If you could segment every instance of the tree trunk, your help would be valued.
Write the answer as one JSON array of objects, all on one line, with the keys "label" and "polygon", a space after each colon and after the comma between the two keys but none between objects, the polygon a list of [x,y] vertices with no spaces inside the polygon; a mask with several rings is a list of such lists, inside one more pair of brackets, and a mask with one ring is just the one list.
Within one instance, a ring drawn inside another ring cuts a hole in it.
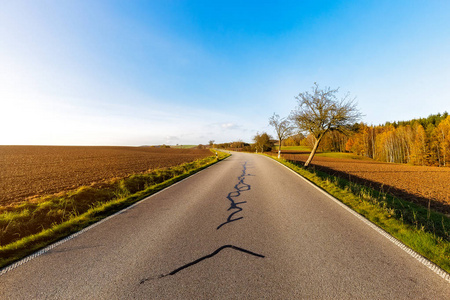
[{"label": "tree trunk", "polygon": [[322,138],[323,137],[318,137],[320,138],[316,139],[314,146],[311,152],[309,157],[303,166],[308,167],[314,156],[318,148],[320,142]]},{"label": "tree trunk", "polygon": [[282,158],[281,157],[281,144],[282,140],[280,139],[279,140],[278,156],[278,159]]}]

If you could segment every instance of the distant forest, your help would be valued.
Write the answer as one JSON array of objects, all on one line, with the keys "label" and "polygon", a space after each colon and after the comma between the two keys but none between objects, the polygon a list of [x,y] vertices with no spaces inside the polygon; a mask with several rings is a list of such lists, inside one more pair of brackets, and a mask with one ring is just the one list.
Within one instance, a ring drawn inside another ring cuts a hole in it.
[{"label": "distant forest", "polygon": [[[363,123],[354,124],[349,135],[338,132],[329,132],[320,145],[319,150],[323,151],[344,152],[351,152],[380,161],[396,163],[407,163],[416,165],[433,166],[450,166],[450,117],[446,111],[442,114],[431,115],[426,118],[415,119],[408,121],[394,122],[392,123],[388,122],[383,125],[374,126]],[[303,139],[296,137],[291,137],[284,141],[284,145],[288,146],[299,145],[305,145],[312,146],[313,142],[313,137],[309,136]]]}]

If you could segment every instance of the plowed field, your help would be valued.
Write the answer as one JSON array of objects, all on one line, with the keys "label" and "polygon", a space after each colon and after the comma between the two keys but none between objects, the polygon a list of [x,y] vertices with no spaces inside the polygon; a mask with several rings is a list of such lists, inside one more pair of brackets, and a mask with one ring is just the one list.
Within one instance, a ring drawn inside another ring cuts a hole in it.
[{"label": "plowed field", "polygon": [[73,189],[81,186],[147,171],[151,169],[173,166],[205,157],[212,156],[210,150],[188,149],[176,149],[141,147],[99,147],[73,146],[0,146],[0,206],[22,201],[28,197],[58,192]]},{"label": "plowed field", "polygon": [[[390,193],[404,199],[415,202],[427,207],[429,202],[431,207],[441,212],[450,213],[450,168],[428,167],[386,163],[369,160],[347,159],[315,156],[311,164],[317,169],[335,175]],[[286,159],[297,161],[304,163],[308,157],[309,153],[298,153],[285,151],[282,156]]]}]

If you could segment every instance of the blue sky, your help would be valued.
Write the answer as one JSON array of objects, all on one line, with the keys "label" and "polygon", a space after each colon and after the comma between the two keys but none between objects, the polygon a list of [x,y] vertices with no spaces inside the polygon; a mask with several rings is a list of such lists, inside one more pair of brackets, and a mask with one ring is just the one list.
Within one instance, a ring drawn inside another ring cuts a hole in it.
[{"label": "blue sky", "polygon": [[296,106],[295,96],[311,88],[314,82],[350,93],[357,98],[358,106],[364,115],[363,121],[370,124],[421,117],[450,110],[450,1],[162,1],[0,1],[0,144],[81,145],[200,144],[213,140],[223,142],[238,140],[250,141],[256,131],[274,133],[267,120],[274,112],[286,117]]}]

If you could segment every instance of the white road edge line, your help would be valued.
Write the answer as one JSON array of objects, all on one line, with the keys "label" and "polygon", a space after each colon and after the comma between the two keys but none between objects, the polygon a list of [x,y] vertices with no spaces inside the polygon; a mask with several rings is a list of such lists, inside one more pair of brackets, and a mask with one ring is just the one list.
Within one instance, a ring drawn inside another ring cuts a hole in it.
[{"label": "white road edge line", "polygon": [[8,272],[13,270],[22,265],[43,254],[60,245],[86,232],[116,216],[146,201],[162,192],[167,190],[188,179],[193,177],[207,169],[214,166],[223,161],[227,159],[232,156],[230,156],[205,168],[159,191],[119,211],[85,228],[62,239],[16,262],[10,265],[0,269],[0,277]]},{"label": "white road edge line", "polygon": [[445,280],[450,283],[450,274],[445,271],[438,266],[410,248],[384,230],[349,207],[322,189],[293,170],[276,160],[269,157],[266,157],[272,160],[286,168],[314,187],[333,201],[340,206],[355,216],[360,220],[383,236],[399,247],[422,264],[427,267]]}]

